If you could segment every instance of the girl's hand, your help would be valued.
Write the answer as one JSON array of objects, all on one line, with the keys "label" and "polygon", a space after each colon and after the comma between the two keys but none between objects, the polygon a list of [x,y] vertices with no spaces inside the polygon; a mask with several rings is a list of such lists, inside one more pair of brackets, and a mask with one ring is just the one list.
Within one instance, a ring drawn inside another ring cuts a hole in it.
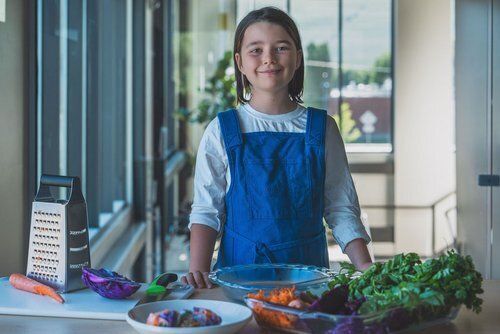
[{"label": "girl's hand", "polygon": [[188,284],[196,288],[212,288],[213,284],[209,281],[208,277],[212,256],[217,235],[217,231],[214,229],[205,225],[195,223],[191,226],[190,245],[190,256],[189,273],[182,277],[181,280],[183,283]]},{"label": "girl's hand", "polygon": [[348,243],[345,248],[345,252],[348,256],[351,261],[358,270],[363,271],[367,270],[372,264],[372,262],[364,239],[361,238],[357,238]]},{"label": "girl's hand", "polygon": [[213,284],[210,281],[208,277],[209,272],[193,271],[195,272],[190,272],[184,276],[181,277],[181,281],[185,284],[189,284],[195,288],[209,288],[209,289],[213,288]]}]

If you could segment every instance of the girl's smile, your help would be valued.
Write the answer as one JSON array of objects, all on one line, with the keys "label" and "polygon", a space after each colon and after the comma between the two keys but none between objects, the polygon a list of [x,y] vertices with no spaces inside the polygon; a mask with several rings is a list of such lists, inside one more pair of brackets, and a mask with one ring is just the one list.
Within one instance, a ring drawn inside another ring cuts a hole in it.
[{"label": "girl's smile", "polygon": [[281,72],[281,70],[277,69],[268,69],[270,70],[258,71],[258,73],[264,74],[273,75],[277,74]]}]

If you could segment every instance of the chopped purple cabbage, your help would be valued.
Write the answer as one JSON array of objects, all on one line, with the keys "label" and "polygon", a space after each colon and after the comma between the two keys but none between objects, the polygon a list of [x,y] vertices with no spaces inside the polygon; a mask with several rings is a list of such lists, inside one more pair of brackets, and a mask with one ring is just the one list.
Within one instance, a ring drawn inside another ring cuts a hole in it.
[{"label": "chopped purple cabbage", "polygon": [[203,308],[198,307],[194,307],[193,315],[193,319],[197,322],[198,322],[200,326],[208,326],[217,325],[221,323],[221,317],[214,312],[210,310]]},{"label": "chopped purple cabbage", "polygon": [[363,325],[363,320],[357,317],[348,317],[348,318],[340,320],[334,329],[327,331],[326,334],[356,334],[363,333],[364,326]]},{"label": "chopped purple cabbage", "polygon": [[365,334],[384,334],[388,333],[388,331],[386,327],[381,323],[379,322],[374,323],[369,325],[365,325],[364,329],[362,333]]},{"label": "chopped purple cabbage", "polygon": [[324,334],[384,334],[388,333],[388,330],[384,323],[378,322],[374,322],[370,324],[365,324],[362,319],[356,316],[355,316],[340,320],[334,328],[329,330]]},{"label": "chopped purple cabbage", "polygon": [[85,285],[86,286],[100,295],[107,298],[114,299],[123,299],[135,293],[140,287],[140,283],[138,283],[107,269],[102,268],[100,269],[94,269],[86,267],[82,267],[82,280]]},{"label": "chopped purple cabbage", "polygon": [[348,295],[349,293],[347,285],[342,285],[334,288],[326,292],[318,299],[313,302],[309,308],[309,310],[323,312],[332,314],[336,314],[349,315],[353,313],[345,306],[348,301]]},{"label": "chopped purple cabbage", "polygon": [[364,297],[359,298],[354,300],[348,300],[345,304],[345,308],[347,309],[347,313],[345,314],[351,315],[355,315],[359,314],[358,311],[361,306],[366,300],[366,298]]},{"label": "chopped purple cabbage", "polygon": [[406,309],[401,307],[391,311],[388,316],[385,320],[387,326],[391,331],[395,331],[400,330],[406,328],[413,322],[413,318],[411,313]]},{"label": "chopped purple cabbage", "polygon": [[165,326],[168,327],[176,327],[179,321],[179,316],[180,318],[179,312],[172,310],[173,311],[161,312],[158,316],[164,320],[165,320]]}]

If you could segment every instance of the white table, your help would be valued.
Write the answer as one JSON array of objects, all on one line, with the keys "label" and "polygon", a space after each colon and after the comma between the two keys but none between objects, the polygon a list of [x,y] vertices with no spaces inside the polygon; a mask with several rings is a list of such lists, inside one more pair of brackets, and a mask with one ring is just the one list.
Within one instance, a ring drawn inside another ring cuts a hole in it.
[{"label": "white table", "polygon": [[[89,333],[136,333],[135,330],[124,321],[96,320],[42,317],[0,315],[0,333],[14,333],[37,334],[46,333],[55,334],[72,333],[70,334]],[[478,315],[464,308],[460,312],[456,320],[448,324],[441,325],[425,329],[420,333],[433,334],[467,334],[471,333],[486,334],[495,334],[500,332],[500,280],[493,281],[485,281],[483,285],[484,293],[482,297],[484,300],[483,307],[483,311]],[[191,298],[218,300],[227,300],[219,287],[211,290],[197,290]],[[253,319],[240,333],[244,334],[257,333],[270,333],[260,329]]]}]

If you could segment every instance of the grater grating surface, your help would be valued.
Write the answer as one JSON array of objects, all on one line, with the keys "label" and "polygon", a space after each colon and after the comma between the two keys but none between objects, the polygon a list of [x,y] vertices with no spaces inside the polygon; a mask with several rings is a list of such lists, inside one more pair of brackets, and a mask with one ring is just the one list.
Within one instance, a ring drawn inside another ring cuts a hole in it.
[{"label": "grater grating surface", "polygon": [[33,202],[32,225],[32,230],[30,236],[30,258],[31,262],[28,265],[28,276],[46,283],[54,283],[58,285],[64,285],[64,267],[63,269],[64,259],[65,249],[62,236],[65,232],[64,226],[61,225],[64,218],[64,207],[56,203],[47,203]]}]

